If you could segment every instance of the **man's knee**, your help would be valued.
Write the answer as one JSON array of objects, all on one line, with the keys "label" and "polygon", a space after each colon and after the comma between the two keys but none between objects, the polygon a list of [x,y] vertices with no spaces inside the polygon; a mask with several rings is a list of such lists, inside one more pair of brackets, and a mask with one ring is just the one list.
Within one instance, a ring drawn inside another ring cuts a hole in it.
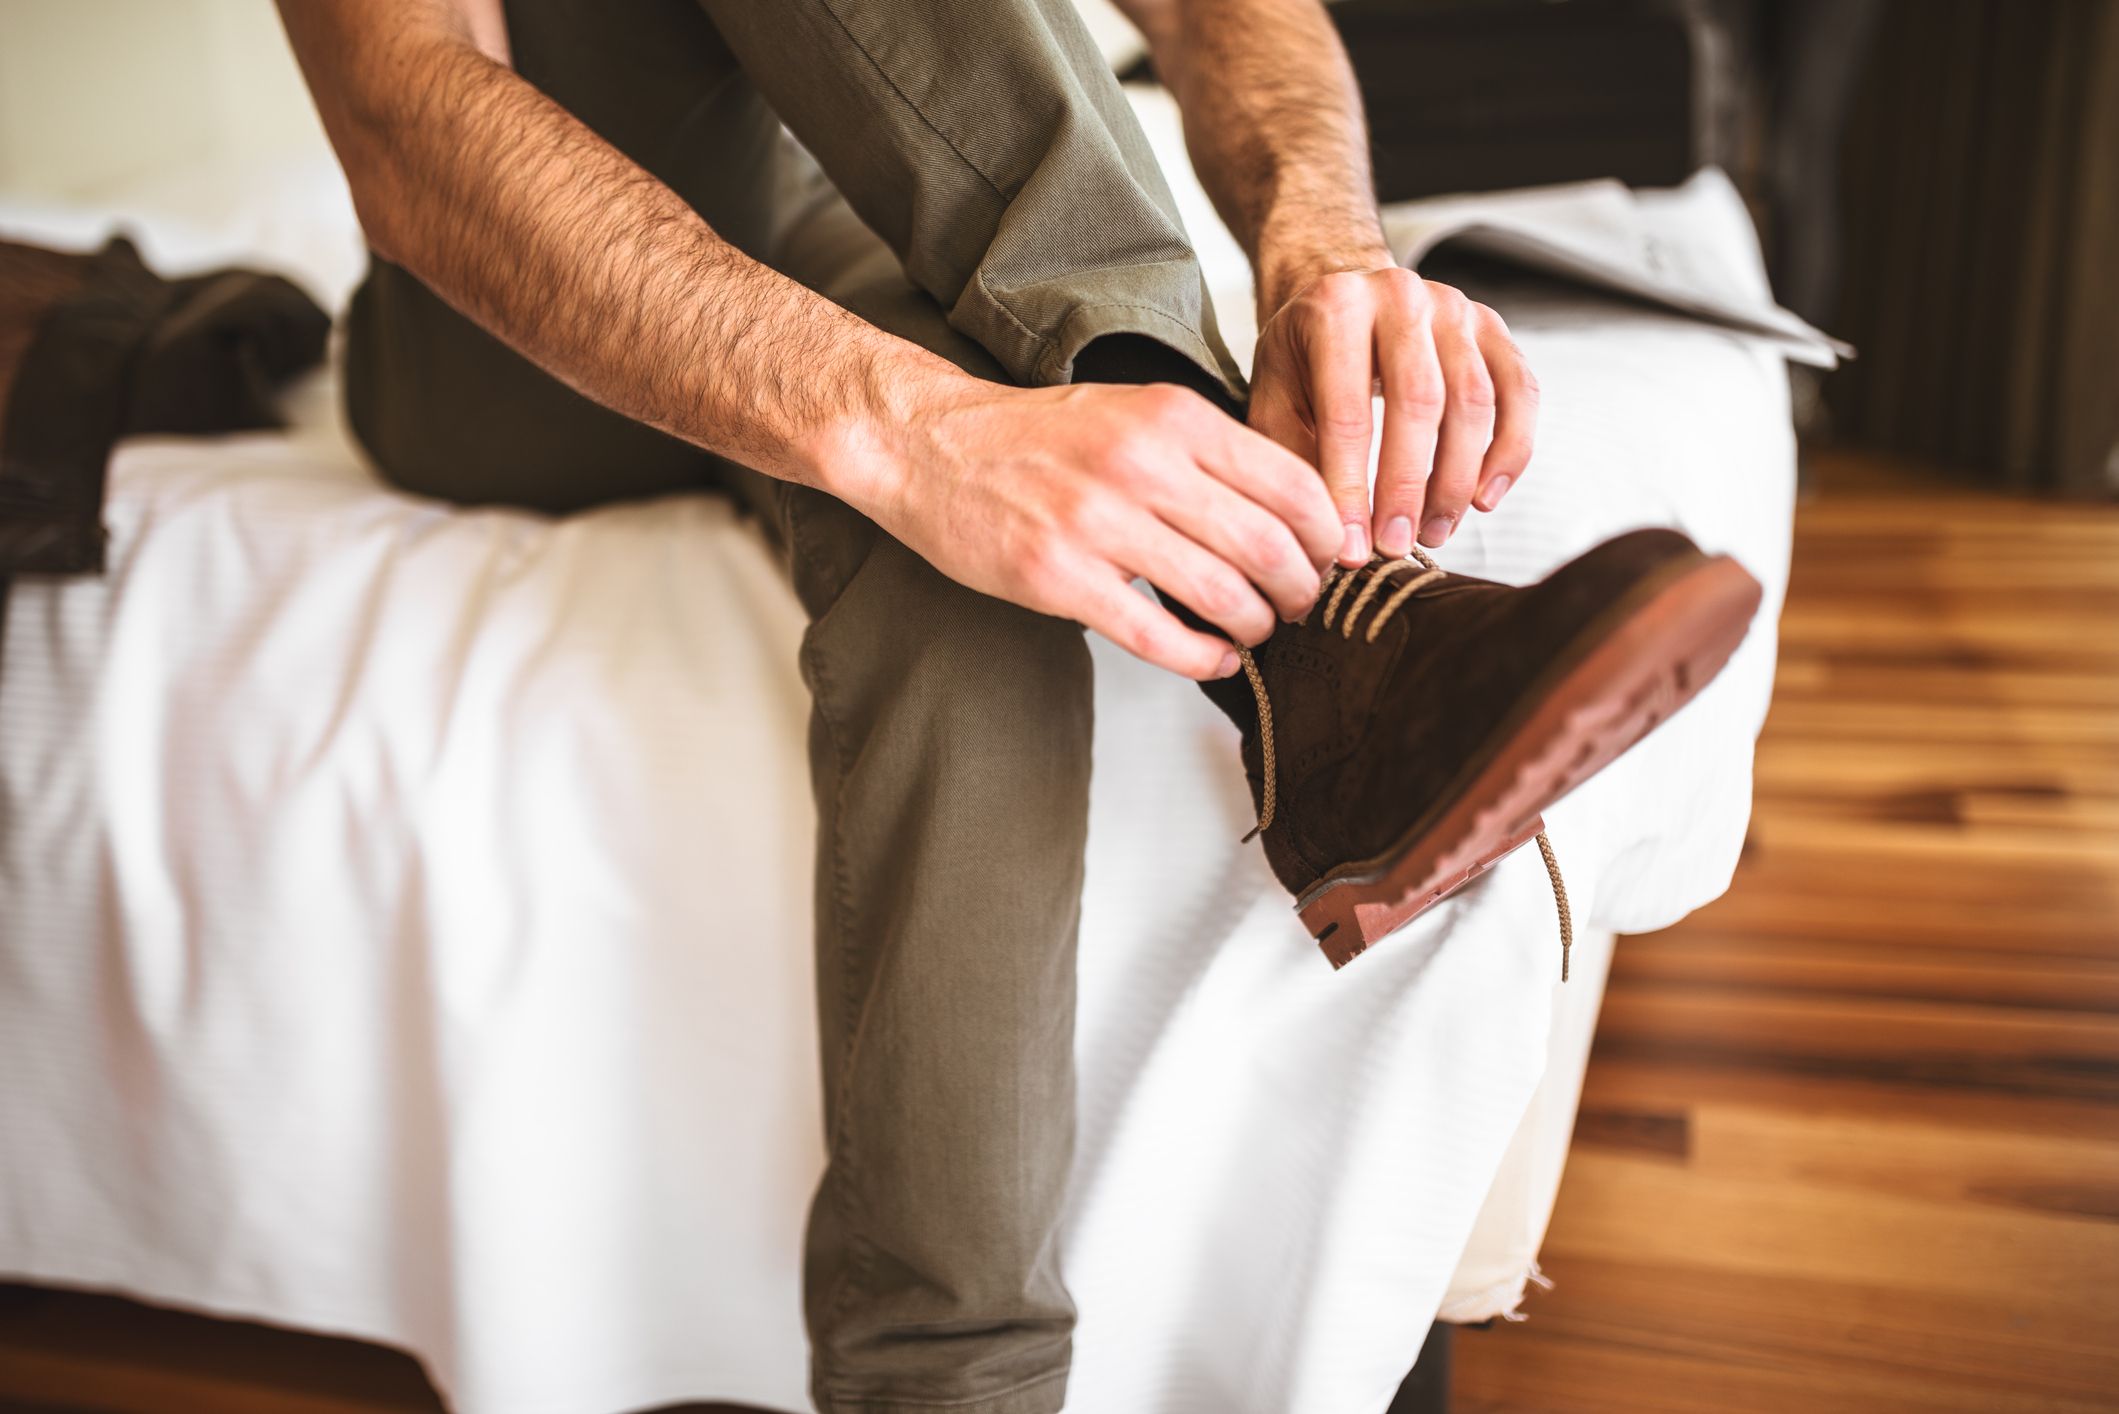
[{"label": "man's knee", "polygon": [[1086,779],[1092,688],[1089,654],[1081,625],[1025,609],[956,584],[897,541],[876,531],[875,541],[827,608],[817,615],[804,644],[804,663],[814,694],[837,730],[859,736],[878,731],[941,756],[950,770],[988,776],[997,765],[1010,777],[1051,776],[1070,782]]}]

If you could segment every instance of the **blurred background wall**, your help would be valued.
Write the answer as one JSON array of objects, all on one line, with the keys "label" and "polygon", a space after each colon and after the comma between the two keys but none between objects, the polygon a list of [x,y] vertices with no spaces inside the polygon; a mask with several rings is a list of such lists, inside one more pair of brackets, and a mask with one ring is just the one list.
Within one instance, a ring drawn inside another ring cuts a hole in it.
[{"label": "blurred background wall", "polygon": [[321,148],[325,141],[269,0],[0,0],[0,189],[15,197],[87,198],[169,169],[206,161],[267,161]]},{"label": "blurred background wall", "polygon": [[1334,9],[1364,84],[1385,198],[1615,176],[1639,185],[1669,185],[1703,162],[1729,170],[1751,203],[1781,302],[1857,344],[1863,355],[1820,390],[1804,387],[1805,433],[1950,468],[1971,479],[2075,496],[2119,496],[2119,0],[1342,0]]},{"label": "blurred background wall", "polygon": [[1848,440],[1980,472],[1996,483],[2080,495],[2119,495],[2119,5],[2109,0],[1892,0],[1847,122],[1844,145],[1844,286],[1835,329],[1861,346],[1866,356],[1833,381],[1832,401]]}]

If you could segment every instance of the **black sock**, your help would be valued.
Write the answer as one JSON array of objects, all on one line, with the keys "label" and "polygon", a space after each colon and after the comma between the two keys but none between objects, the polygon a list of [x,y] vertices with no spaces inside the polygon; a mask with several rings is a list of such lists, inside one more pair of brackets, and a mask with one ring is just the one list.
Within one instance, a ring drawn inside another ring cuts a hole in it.
[{"label": "black sock", "polygon": [[[1081,350],[1074,361],[1074,381],[1129,384],[1172,383],[1201,393],[1227,414],[1242,421],[1246,411],[1211,374],[1170,346],[1145,335],[1125,333],[1099,337]],[[1255,706],[1241,673],[1232,678],[1200,683],[1202,691],[1244,729],[1255,723]],[[1227,640],[1229,634],[1156,586],[1156,596],[1178,619],[1196,631]]]},{"label": "black sock", "polygon": [[[1172,383],[1200,393],[1232,416],[1241,417],[1243,413],[1217,379],[1172,347],[1143,334],[1121,333],[1102,336],[1084,347],[1075,357],[1073,382],[1127,384]],[[1157,587],[1156,596],[1191,629],[1226,639],[1227,634]]]},{"label": "black sock", "polygon": [[1100,337],[1079,351],[1074,362],[1073,381],[1122,384],[1172,383],[1201,394],[1227,414],[1242,421],[1246,413],[1242,403],[1232,397],[1221,381],[1184,354],[1148,335],[1121,333]]}]

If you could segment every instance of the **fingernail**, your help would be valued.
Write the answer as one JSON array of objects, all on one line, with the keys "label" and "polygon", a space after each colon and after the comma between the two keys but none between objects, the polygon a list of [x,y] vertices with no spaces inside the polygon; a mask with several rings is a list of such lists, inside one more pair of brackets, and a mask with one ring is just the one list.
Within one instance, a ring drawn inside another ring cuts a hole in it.
[{"label": "fingernail", "polygon": [[1478,503],[1481,509],[1489,512],[1495,509],[1511,485],[1511,477],[1505,474],[1496,477],[1490,482],[1478,498]]},{"label": "fingernail", "polygon": [[1347,565],[1357,565],[1367,562],[1370,553],[1367,526],[1357,522],[1348,522],[1345,527],[1345,534],[1339,560]]},{"label": "fingernail", "polygon": [[1393,557],[1403,557],[1409,553],[1412,545],[1413,533],[1412,523],[1408,517],[1396,516],[1388,521],[1378,539],[1377,547],[1383,554]]},{"label": "fingernail", "polygon": [[1446,542],[1454,528],[1455,517],[1447,514],[1438,514],[1427,519],[1422,528],[1421,542],[1429,548],[1439,548]]},{"label": "fingernail", "polygon": [[1215,675],[1218,678],[1226,678],[1236,673],[1240,666],[1240,660],[1236,653],[1230,652],[1224,655]]}]

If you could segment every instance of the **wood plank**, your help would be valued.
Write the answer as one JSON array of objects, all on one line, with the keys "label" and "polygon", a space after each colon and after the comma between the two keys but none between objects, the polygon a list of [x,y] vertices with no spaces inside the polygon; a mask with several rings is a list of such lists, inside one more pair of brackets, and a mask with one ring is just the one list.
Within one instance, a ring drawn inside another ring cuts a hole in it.
[{"label": "wood plank", "polygon": [[1802,506],[1776,701],[1759,748],[1753,834],[1729,895],[1671,930],[1621,941],[1585,1087],[1575,1146],[1542,1259],[1556,1289],[1532,1296],[1527,1322],[1462,1333],[1457,1349],[1458,1408],[1471,1411],[2112,1410],[2119,1405],[2119,703],[2119,511],[1921,489],[1913,472],[1840,459],[1822,479],[1883,488]]},{"label": "wood plank", "polygon": [[1891,998],[1962,1005],[2119,1014],[2119,961],[2105,959],[2041,958],[2036,966],[2025,966],[2021,954],[2005,950],[1949,949],[1908,957],[1908,941],[1916,948],[1926,939],[1779,936],[1761,928],[1700,926],[1629,939],[1624,987],[1674,996],[1672,989],[1790,998]]},{"label": "wood plank", "polygon": [[[1601,1411],[1660,1408],[1694,1414],[1707,1410],[2106,1410],[2118,1369],[2094,1330],[2046,1328],[2016,1319],[2006,1300],[1926,1292],[1867,1282],[1755,1274],[1739,1284],[1712,1270],[1676,1269],[1645,1261],[1568,1256],[1563,1274],[1528,1324],[1460,1334],[1458,1356],[1459,1409]],[[1499,1358],[1509,1342],[1542,1349]]]}]

